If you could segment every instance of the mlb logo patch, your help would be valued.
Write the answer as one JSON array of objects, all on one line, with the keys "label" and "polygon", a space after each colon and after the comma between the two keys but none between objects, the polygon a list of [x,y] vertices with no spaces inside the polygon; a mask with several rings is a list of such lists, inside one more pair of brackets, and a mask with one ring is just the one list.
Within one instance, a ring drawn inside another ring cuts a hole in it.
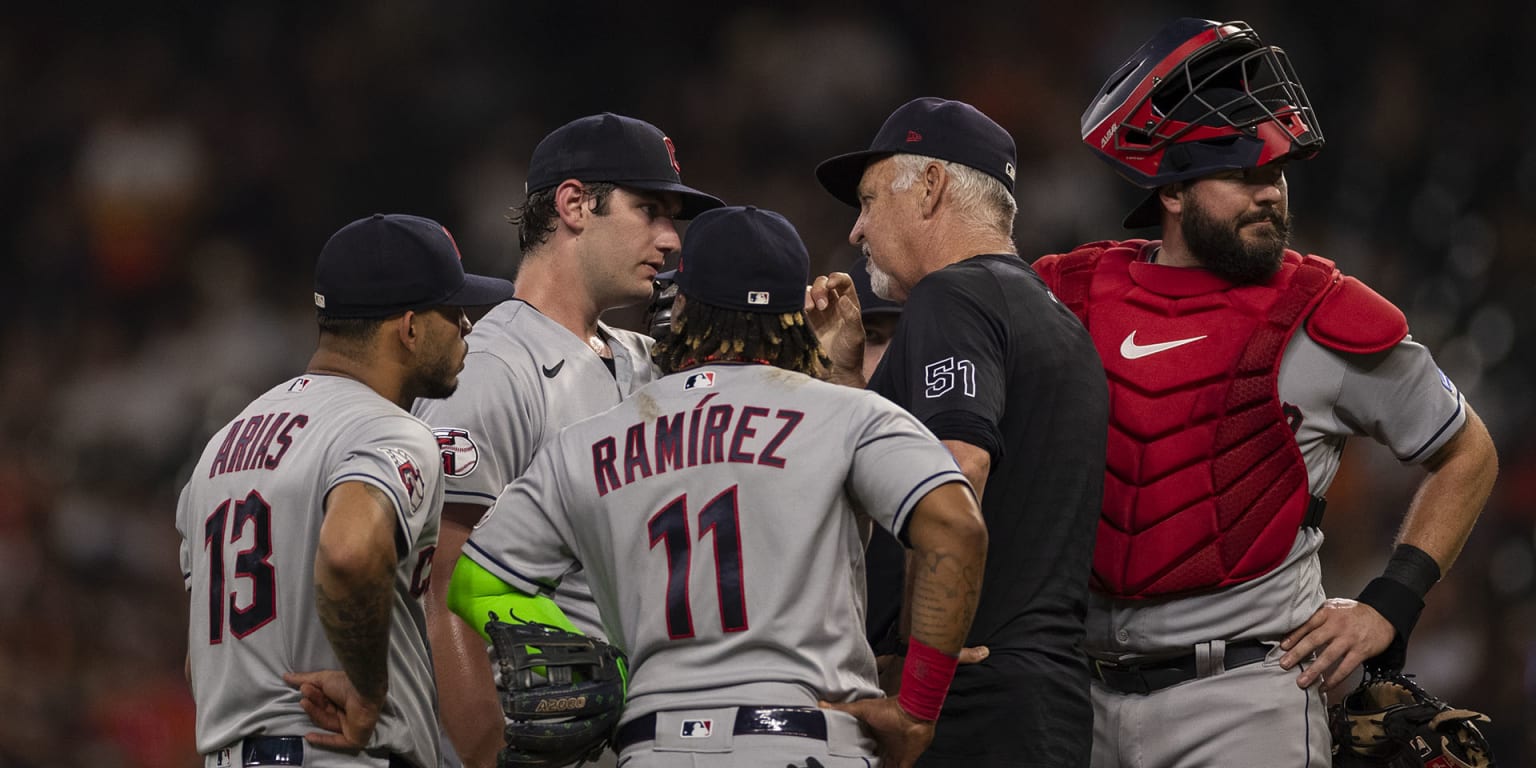
[{"label": "mlb logo patch", "polygon": [[679,734],[681,738],[708,738],[712,733],[712,719],[686,719],[681,722]]},{"label": "mlb logo patch", "polygon": [[711,371],[705,371],[690,375],[686,380],[683,389],[688,390],[696,388],[713,388],[715,385],[715,372]]},{"label": "mlb logo patch", "polygon": [[753,305],[767,305],[770,301],[770,296],[769,292],[763,291],[749,291],[747,294],[747,303]]},{"label": "mlb logo patch", "polygon": [[312,380],[307,377],[299,377],[292,382],[287,391],[295,393],[304,391],[310,384]]}]

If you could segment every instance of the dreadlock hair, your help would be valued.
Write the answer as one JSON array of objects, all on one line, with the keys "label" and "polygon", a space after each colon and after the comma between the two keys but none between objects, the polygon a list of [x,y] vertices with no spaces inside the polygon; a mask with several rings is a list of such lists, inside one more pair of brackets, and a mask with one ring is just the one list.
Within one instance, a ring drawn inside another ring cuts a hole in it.
[{"label": "dreadlock hair", "polygon": [[[555,193],[559,185],[530,194],[522,204],[511,209],[507,219],[518,228],[519,246],[522,253],[526,255],[529,250],[543,244],[555,230],[558,214],[555,208]],[[605,182],[589,182],[583,184],[584,195],[594,201],[593,211],[597,216],[607,215],[609,197],[617,185]]]},{"label": "dreadlock hair", "polygon": [[824,354],[802,311],[774,314],[723,309],[690,299],[672,319],[670,332],[653,346],[652,358],[662,372],[668,374],[710,362],[759,362],[824,379],[831,370],[831,360]]}]

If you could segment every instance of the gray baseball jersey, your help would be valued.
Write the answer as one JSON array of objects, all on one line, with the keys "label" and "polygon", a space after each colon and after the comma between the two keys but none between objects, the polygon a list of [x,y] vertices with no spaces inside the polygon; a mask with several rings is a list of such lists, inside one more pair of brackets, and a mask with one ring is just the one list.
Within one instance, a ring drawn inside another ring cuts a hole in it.
[{"label": "gray baseball jersey", "polygon": [[[1296,333],[1282,357],[1278,386],[1281,402],[1295,407],[1301,415],[1296,437],[1307,468],[1311,494],[1324,496],[1336,473],[1347,437],[1365,435],[1388,447],[1403,463],[1421,463],[1457,434],[1466,418],[1461,393],[1436,365],[1427,349],[1408,338],[1383,355],[1366,357],[1341,354],[1321,346],[1304,333]],[[1265,576],[1212,592],[1162,601],[1112,601],[1095,592],[1089,605],[1087,647],[1101,659],[1177,651],[1208,640],[1277,639],[1304,623],[1325,599],[1317,555],[1324,536],[1316,528],[1304,528],[1283,563]]]},{"label": "gray baseball jersey", "polygon": [[879,396],[766,365],[715,364],[664,377],[600,416],[566,429],[540,453],[523,477],[507,488],[468,540],[467,556],[516,587],[529,592],[545,590],[578,569],[586,570],[611,639],[627,651],[632,669],[625,720],[662,710],[739,705],[815,706],[818,699],[844,701],[879,695],[873,655],[861,633],[865,608],[863,554],[871,519],[900,536],[917,501],[940,484],[965,481],[947,450],[916,419]]},{"label": "gray baseball jersey", "polygon": [[[506,485],[522,474],[538,449],[564,427],[618,404],[623,397],[656,378],[649,352],[652,340],[646,336],[598,323],[613,353],[613,372],[581,339],[525,302],[512,299],[493,308],[475,326],[468,338],[469,350],[455,395],[444,400],[419,400],[414,411],[432,426],[441,450],[446,482],[445,501],[489,506]],[[575,574],[558,589],[554,598],[579,629],[601,636],[601,623],[583,574]]]},{"label": "gray baseball jersey", "polygon": [[198,750],[206,754],[250,735],[302,735],[316,728],[301,708],[299,692],[282,681],[284,672],[340,668],[316,611],[313,573],[326,495],[341,482],[363,482],[378,488],[395,503],[397,563],[391,621],[388,698],[369,749],[397,753],[422,766],[438,764],[437,702],[421,596],[427,589],[442,500],[441,472],[435,443],[427,426],[356,380],[339,376],[304,375],[279,385],[254,401],[210,440],[181,495],[177,513],[181,567],[191,600],[188,639]]}]

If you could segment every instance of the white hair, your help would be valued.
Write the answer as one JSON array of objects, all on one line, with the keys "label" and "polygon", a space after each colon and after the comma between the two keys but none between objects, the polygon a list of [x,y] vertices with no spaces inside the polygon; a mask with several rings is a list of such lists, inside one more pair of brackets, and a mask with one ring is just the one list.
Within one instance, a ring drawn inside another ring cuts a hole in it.
[{"label": "white hair", "polygon": [[1000,180],[969,166],[923,155],[899,153],[893,156],[896,171],[891,184],[892,191],[904,191],[910,188],[929,163],[939,163],[951,177],[948,192],[959,216],[971,224],[994,231],[1011,239],[1018,206],[1013,196]]}]

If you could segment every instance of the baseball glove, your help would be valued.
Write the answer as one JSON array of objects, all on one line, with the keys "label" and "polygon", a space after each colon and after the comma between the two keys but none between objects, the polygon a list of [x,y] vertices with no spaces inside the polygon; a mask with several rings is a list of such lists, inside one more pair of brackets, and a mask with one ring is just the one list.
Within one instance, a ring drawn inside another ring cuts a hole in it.
[{"label": "baseball glove", "polygon": [[596,759],[612,740],[624,703],[624,683],[620,669],[621,651],[598,639],[539,623],[504,623],[493,616],[484,628],[492,643],[489,649],[495,682],[505,717],[506,747],[498,754],[498,766],[565,766]]},{"label": "baseball glove", "polygon": [[675,282],[669,279],[654,279],[653,284],[653,293],[645,311],[643,321],[648,335],[658,340],[669,334],[674,307],[674,303],[679,290]]},{"label": "baseball glove", "polygon": [[1490,721],[1486,715],[1472,710],[1454,708],[1427,693],[1406,675],[1395,674],[1387,676],[1368,676],[1357,688],[1329,710],[1335,768],[1491,768],[1495,765],[1490,748],[1475,723]]}]

